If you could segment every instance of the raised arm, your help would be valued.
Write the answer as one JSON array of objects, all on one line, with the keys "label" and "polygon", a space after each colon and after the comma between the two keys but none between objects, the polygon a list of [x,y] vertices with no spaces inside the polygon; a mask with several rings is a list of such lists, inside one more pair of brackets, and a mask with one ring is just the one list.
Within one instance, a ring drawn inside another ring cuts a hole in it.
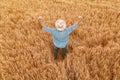
[{"label": "raised arm", "polygon": [[69,33],[70,33],[77,28],[77,26],[80,22],[82,18],[82,16],[78,16],[78,20],[71,26],[68,28]]},{"label": "raised arm", "polygon": [[78,16],[78,20],[74,23],[77,25],[79,24],[82,18],[82,16]]},{"label": "raised arm", "polygon": [[43,30],[45,30],[50,33],[53,33],[54,32],[54,28],[51,28],[46,26],[44,21],[42,17],[43,16],[39,16],[39,20],[40,24],[41,25]]}]

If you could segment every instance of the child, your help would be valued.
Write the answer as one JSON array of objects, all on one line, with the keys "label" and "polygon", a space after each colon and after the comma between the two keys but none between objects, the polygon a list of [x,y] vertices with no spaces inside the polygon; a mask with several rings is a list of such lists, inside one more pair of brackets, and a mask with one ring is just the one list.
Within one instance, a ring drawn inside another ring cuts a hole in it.
[{"label": "child", "polygon": [[77,28],[77,26],[79,23],[82,17],[80,16],[78,17],[78,21],[74,24],[71,26],[67,28],[66,27],[66,22],[64,20],[60,19],[58,19],[55,23],[55,27],[57,28],[51,28],[46,26],[43,21],[42,17],[40,15],[39,20],[41,25],[43,29],[52,34],[53,36],[53,42],[55,47],[54,50],[54,59],[57,59],[57,56],[59,48],[62,48],[63,58],[65,58],[66,54],[66,48],[68,43],[69,35],[71,32]]}]

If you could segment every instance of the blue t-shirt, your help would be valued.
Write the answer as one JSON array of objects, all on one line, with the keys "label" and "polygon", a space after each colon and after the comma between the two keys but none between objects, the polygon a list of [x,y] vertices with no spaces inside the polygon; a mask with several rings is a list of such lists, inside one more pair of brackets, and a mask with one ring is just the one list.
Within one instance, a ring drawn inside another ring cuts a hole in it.
[{"label": "blue t-shirt", "polygon": [[65,48],[68,43],[69,38],[69,34],[74,30],[77,28],[77,24],[75,24],[71,26],[67,28],[66,27],[63,31],[59,31],[55,28],[52,28],[45,26],[42,28],[53,35],[53,42],[56,47],[61,48]]}]

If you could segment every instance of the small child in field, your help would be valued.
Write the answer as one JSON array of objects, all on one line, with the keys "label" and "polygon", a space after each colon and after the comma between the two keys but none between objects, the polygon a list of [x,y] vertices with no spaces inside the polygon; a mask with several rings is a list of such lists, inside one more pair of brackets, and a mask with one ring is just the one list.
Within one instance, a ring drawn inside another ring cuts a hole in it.
[{"label": "small child in field", "polygon": [[51,28],[46,26],[43,21],[42,17],[40,15],[39,19],[40,25],[41,23],[42,28],[53,35],[53,42],[55,47],[54,48],[54,59],[57,59],[58,51],[61,47],[62,49],[62,53],[64,55],[62,55],[64,59],[66,55],[66,48],[68,43],[69,35],[71,32],[77,28],[77,26],[79,23],[82,17],[80,16],[78,16],[78,21],[71,26],[67,28],[66,27],[66,22],[64,20],[60,19],[58,19],[55,23],[55,27],[57,28]]}]

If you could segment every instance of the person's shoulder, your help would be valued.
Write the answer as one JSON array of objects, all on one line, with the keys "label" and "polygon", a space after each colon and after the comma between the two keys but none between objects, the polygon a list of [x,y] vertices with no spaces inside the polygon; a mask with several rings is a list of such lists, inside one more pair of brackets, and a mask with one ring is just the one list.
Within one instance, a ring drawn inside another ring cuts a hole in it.
[{"label": "person's shoulder", "polygon": [[68,27],[63,30],[65,31],[69,28]]},{"label": "person's shoulder", "polygon": [[56,33],[58,30],[55,28],[53,28],[53,31]]},{"label": "person's shoulder", "polygon": [[55,31],[57,29],[55,28],[50,28]]},{"label": "person's shoulder", "polygon": [[55,28],[52,29],[55,31],[57,31],[57,29]]}]

